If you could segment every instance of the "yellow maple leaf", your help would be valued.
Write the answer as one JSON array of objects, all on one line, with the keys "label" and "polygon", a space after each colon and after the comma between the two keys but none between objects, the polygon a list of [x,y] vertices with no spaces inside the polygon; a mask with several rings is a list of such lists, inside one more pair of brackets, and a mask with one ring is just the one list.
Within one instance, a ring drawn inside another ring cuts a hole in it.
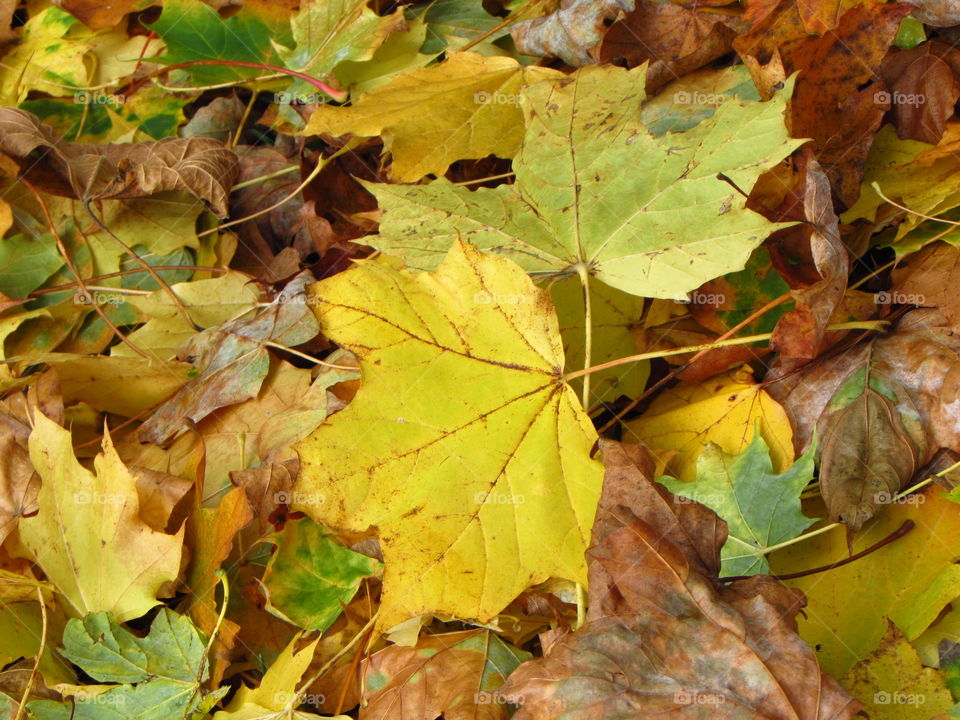
[{"label": "yellow maple leaf", "polygon": [[183,528],[174,536],[153,530],[140,519],[136,479],[119,459],[108,432],[104,435],[103,450],[95,459],[95,474],[84,468],[74,456],[71,433],[36,411],[34,428],[29,439],[30,459],[42,481],[38,497],[39,511],[37,515],[19,520],[20,539],[27,555],[40,566],[63,598],[70,614],[79,615],[102,611],[110,612],[119,621],[140,617],[159,602],[155,597],[160,587],[178,577],[183,539]]},{"label": "yellow maple leaf", "polygon": [[391,177],[400,182],[413,182],[430,173],[443,174],[451,163],[460,159],[479,159],[491,154],[510,159],[517,152],[524,134],[523,116],[519,104],[520,86],[559,74],[546,68],[521,66],[516,60],[506,57],[486,57],[473,53],[453,53],[444,63],[400,74],[388,84],[365,94],[350,108],[322,106],[315,111],[301,134],[310,135],[325,133],[334,135],[383,136],[385,150],[392,153]]},{"label": "yellow maple leaf", "polygon": [[782,473],[791,465],[794,456],[792,427],[784,409],[753,381],[750,371],[744,368],[717,376],[697,385],[680,385],[661,394],[641,417],[626,423],[628,434],[624,439],[641,442],[655,453],[677,452],[668,461],[669,472],[681,480],[690,481],[696,479],[696,460],[709,442],[717,443],[727,455],[738,455],[751,443],[756,426],[769,449],[776,473]]},{"label": "yellow maple leaf", "polygon": [[415,615],[434,612],[487,621],[526,588],[554,576],[586,583],[585,553],[602,483],[602,466],[590,456],[597,434],[562,374],[564,360],[557,321],[549,299],[512,260],[486,255],[459,242],[435,272],[417,274],[403,267],[398,259],[382,255],[363,261],[346,272],[312,286],[323,334],[359,356],[363,382],[355,399],[297,446],[303,470],[293,492],[293,505],[330,527],[361,532],[376,527],[384,553],[385,576],[379,629],[388,628]]}]

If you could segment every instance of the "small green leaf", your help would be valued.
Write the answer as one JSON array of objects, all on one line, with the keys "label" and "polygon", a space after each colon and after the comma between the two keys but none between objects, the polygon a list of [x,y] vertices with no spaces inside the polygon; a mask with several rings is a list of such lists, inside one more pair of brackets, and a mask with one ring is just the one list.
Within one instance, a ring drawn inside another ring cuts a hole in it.
[{"label": "small green leaf", "polygon": [[31,238],[19,233],[0,242],[0,292],[14,299],[22,299],[45,282],[64,262],[57,250],[54,240],[48,232],[36,238]]},{"label": "small green leaf", "polygon": [[306,629],[326,630],[341,614],[343,606],[351,600],[358,589],[362,579],[375,574],[381,564],[376,560],[344,548],[333,539],[327,529],[311,520],[305,518],[287,523],[283,530],[269,539],[277,545],[277,551],[271,558],[264,576],[264,581],[268,594],[268,609],[280,617]]},{"label": "small green leaf", "polygon": [[727,455],[715,443],[710,443],[698,458],[696,481],[685,482],[669,477],[658,478],[671,492],[700,503],[715,511],[728,524],[729,536],[721,551],[721,576],[750,575],[770,572],[766,554],[770,547],[795,538],[815,521],[802,514],[799,493],[813,478],[815,445],[803,455],[784,473],[775,476],[767,446],[758,432],[748,447],[738,455]]}]

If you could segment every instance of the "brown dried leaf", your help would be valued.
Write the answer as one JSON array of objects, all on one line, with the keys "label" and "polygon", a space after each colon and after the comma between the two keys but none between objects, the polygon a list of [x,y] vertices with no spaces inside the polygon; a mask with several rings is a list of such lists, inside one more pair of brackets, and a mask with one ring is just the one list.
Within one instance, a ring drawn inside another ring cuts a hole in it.
[{"label": "brown dried leaf", "polygon": [[923,248],[908,258],[906,264],[892,272],[893,285],[886,297],[878,296],[883,300],[889,300],[896,304],[910,304],[937,307],[954,329],[960,331],[960,294],[956,290],[960,281],[960,249],[944,242],[938,242]]},{"label": "brown dried leaf", "polygon": [[106,2],[99,0],[54,0],[52,4],[63,9],[81,21],[92,30],[99,30],[116,26],[127,14],[139,8],[143,4],[134,0],[113,0]]},{"label": "brown dried leaf", "polygon": [[735,33],[719,20],[720,16],[696,11],[668,2],[655,2],[651,0],[640,0],[635,10],[609,28],[594,54],[599,62],[605,63],[615,58],[624,58],[631,68],[649,60],[646,81],[646,92],[651,95],[671,81],[703,66],[730,52]]},{"label": "brown dried leaf", "polygon": [[830,402],[839,387],[856,372],[864,367],[868,355],[872,355],[872,372],[881,376],[898,392],[897,413],[901,419],[917,416],[915,426],[904,426],[913,445],[919,449],[916,461],[918,466],[927,462],[940,447],[960,453],[960,339],[941,313],[934,309],[916,309],[904,315],[891,332],[873,342],[872,346],[859,345],[825,360],[810,364],[800,370],[791,372],[778,364],[766,377],[765,388],[786,410],[794,430],[794,444],[798,453],[807,450],[815,429],[819,437],[825,437],[831,412]]},{"label": "brown dried leaf", "polygon": [[927,42],[915,48],[891,54],[883,61],[880,72],[888,88],[898,134],[901,139],[912,139],[936,145],[941,141],[948,120],[954,115],[954,105],[960,97],[960,84],[957,80],[957,72],[960,68],[960,51],[951,46],[936,42]]},{"label": "brown dried leaf", "polygon": [[521,22],[513,26],[511,33],[518,52],[530,55],[559,57],[570,65],[579,66],[592,62],[588,51],[595,47],[600,41],[605,28],[605,21],[616,18],[624,12],[634,10],[634,0],[561,0],[561,8],[547,16]]},{"label": "brown dried leaf", "polygon": [[[237,158],[222,143],[204,138],[165,139],[151,142],[100,145],[68,142],[60,138],[35,116],[23,110],[8,107],[0,109],[0,151],[11,158],[20,168],[20,176],[52,194],[84,200],[138,197],[169,190],[185,190],[202,200],[220,217],[226,217],[228,195],[238,171]],[[38,149],[40,158],[30,157]]]},{"label": "brown dried leaf", "polygon": [[910,480],[916,469],[915,450],[899,419],[896,406],[886,397],[867,386],[864,392],[846,407],[831,416],[825,426],[820,473],[820,489],[830,517],[845,522],[852,533],[857,531]]},{"label": "brown dried leaf", "polygon": [[808,236],[813,263],[821,279],[805,288],[792,292],[798,306],[781,316],[770,343],[782,356],[790,358],[816,358],[823,348],[826,329],[844,296],[849,270],[848,254],[839,234],[838,219],[833,207],[830,182],[817,161],[809,151],[803,158],[801,185],[803,189],[803,214],[807,222],[799,231]]},{"label": "brown dried leaf", "polygon": [[499,689],[508,673],[529,655],[508,645],[488,630],[471,630],[422,637],[415,647],[390,646],[372,656],[366,667],[365,705],[361,714],[362,720],[393,720],[397,718],[434,718],[442,715],[447,720],[507,720],[507,707],[500,696]]},{"label": "brown dried leaf", "polygon": [[[700,554],[692,556],[671,540],[684,525],[684,532],[696,532],[696,525],[662,511],[672,502],[662,495],[662,501],[637,507],[638,517],[622,506],[605,525],[603,538],[591,549],[590,618],[581,629],[559,640],[544,658],[527,662],[512,674],[502,693],[509,700],[523,704],[514,720],[551,720],[560,716],[574,720],[646,717],[670,718],[719,717],[850,718],[861,706],[843,691],[835,681],[820,670],[814,651],[797,636],[794,618],[803,605],[803,594],[783,587],[769,577],[757,576],[717,592],[709,578],[696,570]],[[635,452],[607,443],[604,457],[622,470],[607,471],[619,490],[611,495],[604,484],[608,503],[623,497],[623,484],[629,479],[635,491],[651,484],[638,468],[630,473],[623,455]],[[713,545],[713,566],[726,533],[708,532],[693,543],[699,546]],[[646,488],[649,498],[660,494],[660,490]]]}]

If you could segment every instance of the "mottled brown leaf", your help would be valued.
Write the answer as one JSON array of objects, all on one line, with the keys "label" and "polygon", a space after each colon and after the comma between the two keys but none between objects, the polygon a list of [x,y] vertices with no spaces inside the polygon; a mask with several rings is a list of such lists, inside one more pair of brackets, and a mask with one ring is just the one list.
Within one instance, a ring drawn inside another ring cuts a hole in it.
[{"label": "mottled brown leaf", "polygon": [[820,470],[820,489],[830,517],[845,522],[852,533],[858,531],[867,520],[875,516],[881,506],[888,503],[913,475],[916,469],[915,451],[900,421],[896,406],[891,400],[867,386],[861,395],[844,408],[831,416],[825,425]]},{"label": "mottled brown leaf", "polygon": [[84,200],[139,197],[168,190],[185,190],[202,200],[220,217],[226,217],[228,194],[239,169],[235,155],[218,141],[202,138],[166,139],[152,142],[97,145],[65,141],[33,115],[23,110],[8,107],[0,109],[0,150],[19,166],[21,177],[52,194]]},{"label": "mottled brown leaf", "polygon": [[957,80],[957,73],[960,68],[960,51],[949,45],[937,42],[927,42],[915,48],[890,54],[882,63],[881,74],[888,88],[895,124],[900,138],[917,140],[935,145],[941,141],[948,120],[954,115],[954,105],[960,97],[960,84]]},{"label": "mottled brown leaf", "polygon": [[588,51],[597,45],[605,28],[605,21],[619,16],[625,11],[634,10],[634,0],[562,0],[560,9],[549,15],[521,22],[513,26],[511,33],[518,52],[530,55],[558,57],[574,67],[591,63]]},{"label": "mottled brown leaf", "polygon": [[[514,720],[624,720],[642,717],[675,718],[849,718],[860,706],[820,669],[813,650],[796,635],[794,617],[803,605],[802,595],[760,575],[718,593],[708,578],[696,571],[685,554],[656,527],[634,516],[590,551],[594,568],[601,567],[603,576],[613,579],[614,586],[599,590],[606,595],[605,612],[589,620],[581,629],[560,640],[544,658],[525,663],[513,674],[504,689],[505,698],[523,704]],[[600,600],[591,577],[591,604]]]},{"label": "mottled brown leaf", "polygon": [[834,211],[830,182],[810,151],[802,157],[801,179],[803,211],[806,224],[798,229],[808,237],[811,258],[820,278],[817,282],[792,292],[798,306],[784,315],[775,328],[771,344],[782,356],[792,358],[815,358],[823,348],[827,326],[844,296],[849,270],[848,253],[840,237],[837,215]]},{"label": "mottled brown leaf", "polygon": [[655,2],[651,0],[640,0],[635,9],[609,28],[594,54],[599,62],[605,63],[617,58],[624,58],[631,68],[649,60],[645,86],[648,94],[652,94],[671,81],[703,66],[730,52],[734,31],[722,23],[719,15],[696,11],[668,2]]}]

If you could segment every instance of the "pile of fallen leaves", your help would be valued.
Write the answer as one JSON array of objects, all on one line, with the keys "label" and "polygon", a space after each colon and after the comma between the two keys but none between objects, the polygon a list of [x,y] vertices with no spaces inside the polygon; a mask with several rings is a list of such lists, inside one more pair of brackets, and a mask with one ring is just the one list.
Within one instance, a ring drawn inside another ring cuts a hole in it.
[{"label": "pile of fallen leaves", "polygon": [[652,0],[208,0],[0,0],[0,720],[243,720],[324,717],[395,720],[677,718],[960,718],[960,247],[960,4],[953,0],[906,3],[758,0],[659,3]]}]

